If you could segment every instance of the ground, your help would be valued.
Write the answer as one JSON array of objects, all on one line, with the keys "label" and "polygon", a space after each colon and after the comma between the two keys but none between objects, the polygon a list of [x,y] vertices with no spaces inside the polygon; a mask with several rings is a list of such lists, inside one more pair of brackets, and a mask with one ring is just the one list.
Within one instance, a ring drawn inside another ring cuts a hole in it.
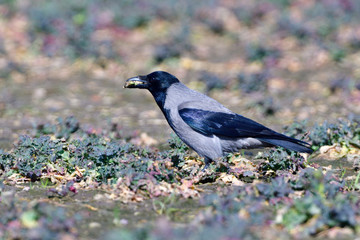
[{"label": "ground", "polygon": [[[352,238],[359,234],[360,211],[358,197],[359,182],[360,116],[360,5],[356,0],[292,1],[259,0],[248,3],[233,1],[198,1],[194,3],[189,1],[149,3],[145,1],[93,1],[89,2],[7,1],[0,4],[0,164],[0,206],[7,211],[0,216],[0,238],[62,239],[118,239],[149,239],[174,238],[211,239],[278,238]],[[204,162],[174,136],[150,94],[142,90],[123,89],[124,81],[130,77],[149,73],[156,70],[163,70],[172,73],[188,86],[214,98],[235,112],[255,120],[278,131],[311,143],[315,152],[311,155],[300,155],[282,149],[247,151],[228,156],[213,165],[205,172],[200,172]]]}]

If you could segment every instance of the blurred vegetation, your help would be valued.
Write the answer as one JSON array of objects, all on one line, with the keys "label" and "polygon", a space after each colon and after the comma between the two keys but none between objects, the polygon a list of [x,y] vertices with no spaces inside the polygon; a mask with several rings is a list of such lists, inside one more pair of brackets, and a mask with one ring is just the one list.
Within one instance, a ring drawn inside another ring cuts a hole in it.
[{"label": "blurred vegetation", "polygon": [[[173,43],[180,46],[186,42],[190,32],[192,21],[199,21],[204,23],[210,30],[222,35],[230,34],[231,29],[224,27],[225,23],[218,19],[213,19],[209,12],[210,8],[223,5],[234,13],[239,22],[244,24],[251,28],[262,23],[268,14],[272,14],[275,30],[284,37],[288,35],[295,37],[304,44],[308,41],[313,41],[330,53],[334,61],[341,61],[349,51],[358,50],[360,46],[358,37],[355,32],[345,43],[338,42],[338,35],[341,31],[341,27],[345,24],[350,26],[358,23],[360,14],[360,3],[354,0],[330,1],[315,1],[308,4],[303,4],[299,1],[258,0],[251,3],[239,3],[226,5],[220,1],[198,1],[194,2],[188,1],[179,2],[170,0],[158,2],[151,2],[139,0],[113,1],[109,0],[103,1],[96,0],[80,1],[75,1],[66,0],[59,2],[39,0],[31,1],[6,0],[1,2],[3,18],[10,19],[20,14],[26,17],[28,22],[27,31],[32,50],[49,56],[58,55],[64,55],[72,58],[84,56],[88,56],[112,58],[117,57],[114,47],[116,39],[111,36],[95,36],[97,31],[107,29],[120,35],[137,28],[143,28],[156,19],[165,20],[173,23],[179,21],[184,24],[179,30],[179,34]],[[277,50],[264,46],[259,42],[253,45],[249,43],[247,51],[247,58],[251,61],[259,61],[282,54]],[[186,47],[168,46],[168,49],[160,50],[158,47],[155,53],[158,59],[170,57],[177,57],[186,51]],[[292,11],[296,6],[301,12],[300,16],[294,15]]]}]

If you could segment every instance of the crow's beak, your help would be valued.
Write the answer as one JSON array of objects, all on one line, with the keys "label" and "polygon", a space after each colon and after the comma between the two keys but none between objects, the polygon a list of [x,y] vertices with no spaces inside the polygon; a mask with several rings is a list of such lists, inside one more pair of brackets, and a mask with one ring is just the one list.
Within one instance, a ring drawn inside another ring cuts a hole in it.
[{"label": "crow's beak", "polygon": [[136,76],[138,77],[133,77],[127,80],[126,81],[124,87],[125,88],[148,88],[148,82],[145,76]]}]

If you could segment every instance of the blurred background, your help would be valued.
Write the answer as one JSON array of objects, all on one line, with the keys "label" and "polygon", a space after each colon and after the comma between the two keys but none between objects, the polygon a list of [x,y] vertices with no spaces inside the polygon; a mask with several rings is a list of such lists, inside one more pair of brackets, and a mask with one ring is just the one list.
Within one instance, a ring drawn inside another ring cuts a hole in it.
[{"label": "blurred background", "polygon": [[173,74],[190,87],[209,95],[234,111],[282,132],[282,127],[296,121],[307,121],[309,126],[326,121],[333,122],[338,118],[359,117],[360,110],[360,0],[267,0],[245,1],[226,0],[222,1],[180,1],[170,0],[158,1],[122,0],[55,1],[37,0],[0,0],[0,148],[10,148],[19,134],[34,133],[48,124],[74,116],[87,131],[99,133],[115,128],[121,133],[119,137],[140,136],[137,143],[162,144],[169,136],[171,131],[150,94],[142,90],[123,89],[124,82],[127,78],[157,70],[164,70]]}]

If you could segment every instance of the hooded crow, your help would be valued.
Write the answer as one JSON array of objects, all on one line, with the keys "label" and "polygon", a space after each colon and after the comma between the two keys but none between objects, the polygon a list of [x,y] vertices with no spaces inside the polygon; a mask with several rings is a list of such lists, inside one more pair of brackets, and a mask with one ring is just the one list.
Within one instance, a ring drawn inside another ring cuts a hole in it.
[{"label": "hooded crow", "polygon": [[249,149],[267,147],[280,146],[287,149],[299,152],[312,153],[312,149],[308,143],[284,135],[274,131],[248,118],[242,116],[231,111],[215,100],[201,93],[188,88],[183,84],[174,76],[166,72],[161,71],[157,71],[144,76],[139,76],[128,79],[125,83],[124,88],[135,88],[146,89],[150,91],[165,117],[170,126],[182,141],[204,158],[205,164],[204,170],[213,161],[229,153],[237,152],[241,149]]}]

